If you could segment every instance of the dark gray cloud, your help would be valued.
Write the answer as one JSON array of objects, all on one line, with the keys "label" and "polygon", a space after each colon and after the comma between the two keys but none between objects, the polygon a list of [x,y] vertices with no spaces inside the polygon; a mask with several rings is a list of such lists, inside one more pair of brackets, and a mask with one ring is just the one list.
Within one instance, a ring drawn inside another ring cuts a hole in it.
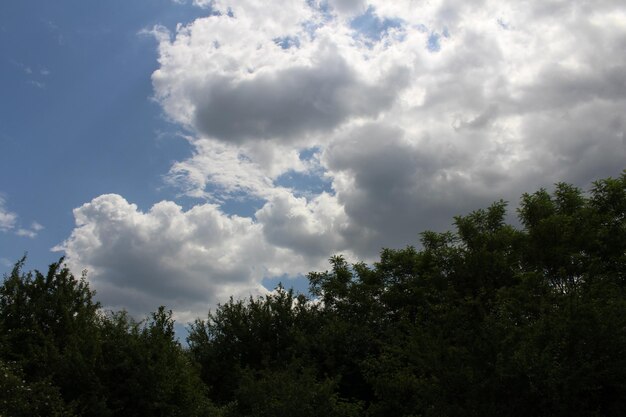
[{"label": "dark gray cloud", "polygon": [[390,107],[395,99],[398,90],[405,82],[397,79],[398,73],[376,85],[359,79],[358,75],[351,69],[343,57],[333,54],[318,58],[313,66],[288,68],[269,74],[262,74],[250,80],[237,81],[230,79],[211,80],[210,85],[199,90],[195,103],[194,126],[204,135],[234,142],[272,138],[282,138],[288,140],[298,140],[299,136],[317,132],[328,132],[350,117],[375,117],[380,111]]},{"label": "dark gray cloud", "polygon": [[[326,151],[324,160],[331,172],[344,173],[350,178],[350,182],[334,181],[338,201],[344,207],[350,223],[343,233],[351,245],[356,245],[362,254],[371,256],[379,251],[381,247],[400,247],[418,242],[420,232],[427,230],[447,230],[451,225],[452,217],[477,207],[485,201],[485,194],[478,184],[474,185],[460,173],[463,166],[469,162],[451,148],[444,146],[425,137],[417,144],[401,130],[383,125],[367,125],[353,131]],[[496,172],[479,172],[474,175],[474,180],[499,181],[500,174]]]}]

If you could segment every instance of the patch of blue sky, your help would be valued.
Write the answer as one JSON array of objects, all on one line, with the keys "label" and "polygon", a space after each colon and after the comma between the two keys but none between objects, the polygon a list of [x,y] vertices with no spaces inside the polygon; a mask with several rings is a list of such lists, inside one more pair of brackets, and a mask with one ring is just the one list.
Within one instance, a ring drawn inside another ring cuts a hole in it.
[{"label": "patch of blue sky", "polygon": [[413,28],[414,28],[419,31],[423,33],[429,32],[427,26],[421,23],[419,23],[414,25],[413,24]]},{"label": "patch of blue sky", "polygon": [[242,192],[234,195],[229,195],[229,197],[220,203],[220,208],[225,214],[245,217],[254,218],[256,211],[263,207],[266,201],[266,200]]},{"label": "patch of blue sky", "polygon": [[[177,195],[174,201],[186,211],[199,204],[209,203],[217,205],[224,214],[245,217],[254,218],[257,210],[261,208],[267,201],[243,190],[235,191],[228,191],[217,184],[210,184],[205,188],[204,192],[206,196],[205,200],[199,199],[197,196]],[[180,188],[174,185],[172,188],[180,192]]]},{"label": "patch of blue sky", "polygon": [[402,28],[404,23],[402,19],[382,19],[376,15],[375,10],[371,5],[363,14],[352,19],[349,26],[356,32],[357,36],[375,42],[380,41],[385,34],[391,29],[398,29]]},{"label": "patch of blue sky", "polygon": [[309,287],[309,283],[308,279],[305,275],[291,276],[285,275],[280,276],[276,277],[267,277],[262,280],[262,285],[267,289],[271,291],[277,288],[280,283],[286,290],[293,289],[295,294],[303,294],[310,297]]},{"label": "patch of blue sky", "polygon": [[432,31],[425,25],[420,23],[413,26],[414,28],[423,33],[429,33],[426,43],[427,49],[431,52],[436,52],[440,51],[441,47],[441,38],[448,38],[451,36],[447,27],[444,27],[440,34],[436,31]]},{"label": "patch of blue sky", "polygon": [[320,151],[320,148],[316,146],[317,147],[313,147],[305,149],[300,151],[299,155],[299,159],[303,161],[309,161],[315,158]]},{"label": "patch of blue sky", "polygon": [[311,196],[320,194],[324,192],[333,194],[332,184],[330,179],[324,176],[324,169],[316,163],[320,151],[319,147],[312,147],[300,151],[299,159],[313,164],[313,166],[317,165],[317,169],[314,169],[308,172],[301,172],[289,171],[281,175],[274,181],[274,185],[284,187],[293,190],[294,194],[300,196]]},{"label": "patch of blue sky", "polygon": [[284,37],[281,37],[273,39],[274,43],[281,47],[283,49],[288,49],[293,47],[298,48],[300,47],[300,39],[297,37],[288,36]]},{"label": "patch of blue sky", "polygon": [[322,27],[333,19],[332,13],[331,13],[327,2],[318,2],[314,0],[307,0],[307,4],[312,8],[320,12],[321,18],[320,20],[312,21],[307,21],[302,24],[302,28],[311,40],[315,38],[317,30]]},{"label": "patch of blue sky", "polygon": [[292,171],[288,171],[274,180],[274,185],[292,189],[295,196],[312,196],[320,194],[324,192],[332,194],[333,192],[331,180],[318,173],[305,173]]},{"label": "patch of blue sky", "polygon": [[7,100],[0,100],[0,165],[6,175],[0,175],[0,192],[5,193],[8,207],[19,215],[19,227],[26,227],[35,221],[45,227],[35,238],[0,232],[0,256],[15,262],[28,250],[30,268],[43,269],[60,254],[50,254],[50,248],[59,244],[75,225],[71,210],[102,194],[116,192],[145,211],[158,201],[176,198],[176,191],[163,186],[162,176],[169,171],[172,161],[184,159],[190,152],[190,145],[176,134],[179,128],[166,121],[158,104],[151,100],[153,92],[150,76],[158,66],[155,38],[140,34],[158,24],[174,31],[178,22],[187,22],[207,14],[207,10],[163,0],[140,0],[122,3],[113,8],[105,2],[78,2],[67,8],[45,0],[34,0],[27,2],[0,2],[0,49],[4,53],[0,65],[0,90]]},{"label": "patch of blue sky", "polygon": [[311,8],[315,10],[316,10],[322,14],[324,20],[328,21],[328,20],[332,19],[332,16],[331,9],[327,1],[310,0],[306,0],[307,5]]},{"label": "patch of blue sky", "polygon": [[427,49],[431,52],[437,52],[441,50],[440,39],[441,35],[435,32],[432,32],[429,36],[427,42]]}]

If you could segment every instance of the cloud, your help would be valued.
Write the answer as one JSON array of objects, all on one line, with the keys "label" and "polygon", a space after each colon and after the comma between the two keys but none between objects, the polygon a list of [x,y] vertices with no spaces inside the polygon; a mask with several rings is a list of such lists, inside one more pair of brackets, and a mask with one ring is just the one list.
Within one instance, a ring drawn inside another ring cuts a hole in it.
[{"label": "cloud", "polygon": [[226,302],[231,295],[238,297],[262,294],[267,291],[261,284],[262,278],[298,272],[298,268],[305,262],[290,250],[278,248],[265,241],[262,226],[248,218],[225,215],[215,204],[202,204],[185,211],[173,202],[164,201],[156,204],[147,212],[143,212],[119,195],[107,194],[98,197],[74,210],[76,226],[69,238],[55,249],[65,251],[69,265],[74,270],[87,269],[92,284],[105,308],[125,308],[135,314],[143,314],[163,304],[174,309],[180,321],[190,320],[204,314],[219,302]]},{"label": "cloud", "polygon": [[388,85],[369,85],[360,81],[350,69],[345,60],[331,51],[319,51],[319,55],[310,65],[288,68],[235,83],[231,80],[223,79],[205,90],[206,94],[195,105],[193,124],[205,135],[238,142],[270,138],[297,138],[310,132],[330,131],[350,116],[375,116],[380,110],[389,106],[394,96],[390,94]]},{"label": "cloud", "polygon": [[[194,197],[205,198],[209,200],[223,201],[223,197],[246,194],[255,197],[267,195],[272,186],[272,181],[264,172],[259,164],[250,160],[242,150],[214,140],[202,139],[190,139],[190,143],[194,146],[195,151],[192,157],[184,161],[176,162],[171,168],[166,178],[169,183],[182,188],[186,194]],[[209,193],[206,188],[212,185],[216,186]]]},{"label": "cloud", "polygon": [[349,250],[343,234],[348,225],[348,221],[343,208],[337,201],[335,197],[323,192],[311,199],[303,197],[297,197],[287,190],[282,190],[274,196],[256,213],[256,217],[261,225],[264,237],[269,244],[288,249],[311,259],[311,263],[318,263],[320,259],[325,259],[334,252]]},{"label": "cloud", "polygon": [[[626,44],[626,15],[619,2],[606,1],[591,8],[585,1],[534,3],[522,7],[514,2],[479,2],[439,1],[418,4],[410,1],[330,2],[328,9],[294,7],[291,24],[282,31],[267,25],[269,12],[257,18],[258,2],[243,2],[233,14],[199,19],[160,40],[160,68],[152,75],[156,94],[167,115],[191,130],[194,157],[174,164],[170,176],[187,194],[209,198],[231,190],[267,201],[255,215],[269,244],[290,248],[310,258],[322,256],[322,242],[328,242],[327,251],[351,248],[360,256],[372,259],[381,246],[402,246],[416,241],[420,230],[450,228],[452,217],[505,197],[515,206],[520,194],[563,179],[585,187],[595,178],[619,174],[626,159],[624,107],[626,100],[626,57],[613,53]],[[278,186],[277,179],[292,172],[303,172],[332,183],[332,191],[298,198],[298,190]],[[376,38],[354,21],[373,18],[385,28]],[[317,163],[308,165],[296,156],[311,148],[319,149]]]},{"label": "cloud", "polygon": [[34,238],[39,234],[37,233],[45,228],[37,222],[32,222],[29,228],[18,227],[18,220],[19,216],[15,213],[8,210],[5,206],[5,198],[0,194],[0,232],[7,232],[12,231],[15,235],[23,237]]},{"label": "cloud", "polygon": [[37,237],[38,233],[45,228],[40,224],[36,222],[33,222],[30,227],[31,228],[20,228],[14,233],[19,236],[31,238],[31,239]]},{"label": "cloud", "polygon": [[93,285],[105,306],[113,308],[125,307],[136,313],[149,311],[160,305],[166,305],[178,311],[206,312],[218,300],[224,301],[231,294],[261,293],[263,289],[258,283],[266,273],[258,263],[272,248],[259,244],[260,229],[248,219],[223,215],[216,206],[209,204],[197,206],[186,212],[172,202],[157,203],[147,212],[142,212],[119,195],[110,194],[100,196],[73,211],[77,226],[61,248],[67,253],[70,264],[76,268],[89,270]]},{"label": "cloud", "polygon": [[14,213],[9,211],[5,206],[5,200],[0,194],[0,232],[7,232],[15,227],[16,221],[18,216]]},{"label": "cloud", "polygon": [[[494,189],[500,188],[500,197],[508,197],[503,184],[511,185],[507,174],[499,171],[484,172],[478,162],[442,138],[434,138],[424,133],[417,137],[401,128],[378,123],[360,126],[348,131],[324,151],[322,161],[333,174],[333,188],[338,202],[345,210],[348,226],[343,233],[352,248],[364,256],[373,258],[382,247],[400,247],[417,242],[420,232],[427,229],[445,230],[451,227],[452,217],[478,207],[498,195]],[[480,160],[480,156],[476,155],[475,159]]]},{"label": "cloud", "polygon": [[[586,188],[592,180],[621,173],[626,157],[626,55],[615,53],[626,49],[626,11],[620,1],[521,2],[440,0],[431,2],[363,0],[265,2],[250,0],[238,2],[195,0],[212,15],[180,26],[172,33],[156,27],[160,67],[152,75],[154,95],[167,117],[186,129],[193,156],[174,163],[165,179],[183,194],[198,199],[199,205],[185,212],[173,202],[160,202],[145,213],[119,196],[103,195],[75,210],[77,225],[64,247],[73,263],[89,267],[96,288],[109,304],[149,310],[162,303],[189,313],[230,295],[261,291],[261,279],[323,268],[329,255],[342,251],[352,259],[373,260],[382,246],[400,247],[417,242],[420,231],[450,229],[452,218],[504,197],[514,208],[521,194],[563,180]],[[253,201],[256,207],[245,216],[228,215],[229,203]]]},{"label": "cloud", "polygon": [[332,9],[338,13],[342,15],[352,16],[360,14],[365,12],[367,8],[367,1],[363,0],[330,0],[328,2]]},{"label": "cloud", "polygon": [[[303,7],[311,12],[291,17],[301,25],[278,33],[272,24],[268,29],[266,21],[269,17],[249,16],[250,10],[243,9],[232,17],[224,15],[199,19],[187,26],[178,29],[173,40],[166,34],[160,33],[160,67],[152,76],[156,95],[168,116],[198,134],[236,144],[264,139],[302,143],[312,134],[329,132],[350,118],[357,117],[374,117],[390,107],[397,94],[408,82],[408,71],[403,67],[378,68],[374,71],[368,71],[367,59],[349,45],[353,40],[348,33],[337,33],[322,28],[312,36],[303,25],[315,21],[314,10],[303,3]],[[295,46],[285,47],[285,42],[290,39]]]}]

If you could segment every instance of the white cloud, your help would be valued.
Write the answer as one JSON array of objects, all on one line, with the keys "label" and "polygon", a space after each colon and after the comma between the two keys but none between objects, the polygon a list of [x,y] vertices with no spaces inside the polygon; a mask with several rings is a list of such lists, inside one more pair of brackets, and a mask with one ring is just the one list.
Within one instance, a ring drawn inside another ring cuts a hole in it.
[{"label": "white cloud", "polygon": [[0,194],[0,232],[6,232],[13,231],[15,235],[23,237],[34,238],[37,236],[38,232],[44,229],[42,225],[36,222],[32,222],[30,228],[18,227],[18,215],[15,213],[8,210],[5,206],[5,198]]},{"label": "white cloud", "polygon": [[282,190],[270,199],[267,204],[256,213],[256,217],[261,225],[264,236],[268,243],[310,257],[313,263],[318,263],[320,259],[326,259],[330,255],[335,252],[348,250],[347,242],[343,235],[349,226],[348,220],[343,208],[337,201],[335,197],[325,193],[308,200],[303,197],[298,198],[286,190]]},{"label": "white cloud", "polygon": [[[262,276],[302,273],[322,266],[329,255],[341,251],[355,258],[372,259],[381,246],[402,246],[415,243],[421,230],[449,228],[453,215],[462,214],[504,197],[515,204],[520,194],[562,180],[586,187],[594,179],[621,173],[626,156],[626,55],[616,52],[626,50],[626,9],[620,1],[477,1],[441,0],[432,2],[332,0],[327,8],[305,0],[273,3],[250,0],[239,2],[194,0],[196,4],[223,13],[180,26],[173,34],[157,29],[159,68],[152,76],[155,96],[168,117],[187,129],[194,156],[174,164],[166,178],[188,195],[210,201],[185,212],[173,203],[162,202],[144,214],[118,196],[102,196],[76,210],[78,226],[65,244],[71,261],[90,266],[96,286],[112,304],[153,307],[162,302],[191,311],[226,294],[259,290]],[[262,200],[262,208],[249,218],[225,215],[223,205],[233,198]],[[299,192],[306,184],[281,185],[282,175],[295,174],[332,184],[316,194]],[[370,27],[355,28],[353,18],[367,10]]]},{"label": "white cloud", "polygon": [[0,232],[7,232],[15,227],[16,221],[18,216],[14,213],[9,211],[5,206],[5,200],[0,194]]},{"label": "white cloud", "polygon": [[30,228],[20,228],[14,233],[19,236],[31,238],[31,239],[36,237],[40,231],[44,229],[42,225],[37,222],[32,222]]},{"label": "white cloud", "polygon": [[226,215],[214,204],[202,204],[185,211],[173,202],[159,202],[147,212],[143,212],[119,195],[109,194],[100,196],[74,210],[76,226],[71,235],[57,250],[64,250],[68,257],[68,264],[76,271],[87,269],[93,286],[105,308],[127,308],[133,313],[140,314],[153,310],[160,305],[166,305],[176,311],[178,319],[185,321],[206,314],[209,308],[226,301],[231,294],[239,297],[267,292],[260,283],[264,277],[298,272],[297,268],[305,262],[290,250],[278,248],[265,241],[261,225],[248,218]]},{"label": "white cloud", "polygon": [[[168,115],[198,134],[228,143],[238,162],[226,164],[237,171],[235,176],[197,141],[195,157],[174,167],[194,166],[194,170],[177,170],[178,178],[196,178],[194,190],[205,190],[209,184],[227,186],[235,183],[268,200],[277,198],[269,181],[290,170],[303,170],[293,153],[312,146],[322,149],[321,172],[333,181],[336,200],[346,216],[341,234],[345,238],[350,230],[371,236],[372,244],[400,244],[425,227],[448,227],[451,216],[501,197],[515,200],[520,193],[561,179],[587,185],[592,178],[619,173],[625,157],[623,108],[626,95],[626,59],[613,53],[626,43],[625,8],[618,2],[605,1],[592,7],[587,1],[529,3],[484,1],[478,2],[440,1],[417,4],[411,1],[383,2],[336,1],[329,5],[338,12],[370,10],[375,19],[391,19],[397,27],[384,31],[379,41],[362,42],[346,20],[323,20],[318,9],[292,14],[294,25],[279,33],[264,29],[268,14],[255,19],[256,2],[242,3],[233,18],[225,16],[197,20],[161,43],[161,67],[154,75],[155,90]],[[266,149],[281,148],[276,154],[289,156],[263,165],[251,147],[252,142]],[[298,45],[283,49],[274,40],[282,35],[298,38]],[[273,218],[266,210],[279,210],[279,203],[264,207],[263,219]],[[306,33],[307,21],[318,24],[313,36]],[[219,177],[208,167],[219,167]]]},{"label": "white cloud", "polygon": [[248,219],[223,215],[216,206],[209,204],[197,206],[186,212],[172,202],[157,203],[146,214],[120,196],[111,194],[101,196],[74,210],[77,226],[68,240],[62,245],[72,266],[77,270],[88,269],[99,298],[106,306],[130,308],[132,312],[146,312],[162,304],[179,310],[192,310],[196,313],[219,300],[226,300],[228,294],[254,293],[263,291],[258,280],[266,273],[257,262],[274,249],[259,244],[260,229]]},{"label": "white cloud", "polygon": [[35,238],[37,235],[37,233],[31,230],[22,228],[19,228],[16,232],[15,234],[18,236],[31,238]]},{"label": "white cloud", "polygon": [[[195,147],[194,155],[187,160],[175,163],[170,170],[167,179],[170,183],[180,186],[188,195],[220,201],[224,197],[235,195],[247,194],[256,197],[265,197],[271,192],[272,182],[258,163],[251,161],[243,150],[210,139],[191,139],[190,143]],[[212,184],[218,185],[219,189],[209,193],[205,189]]]},{"label": "white cloud", "polygon": [[[313,37],[305,25],[315,20],[314,9],[300,3],[309,13],[295,13],[288,20],[296,24],[277,32],[274,26],[266,27],[266,18],[274,22],[275,14],[258,16],[243,9],[232,18],[226,15],[205,17],[177,30],[174,40],[164,34],[160,34],[160,68],[152,75],[156,96],[169,116],[198,134],[231,143],[272,139],[301,145],[309,140],[311,135],[318,133],[328,133],[351,117],[375,117],[392,105],[397,92],[408,83],[408,71],[402,66],[389,65],[385,67],[371,66],[362,45],[356,49],[350,32],[329,27],[318,28]],[[280,43],[293,43],[292,47],[283,47]]]}]

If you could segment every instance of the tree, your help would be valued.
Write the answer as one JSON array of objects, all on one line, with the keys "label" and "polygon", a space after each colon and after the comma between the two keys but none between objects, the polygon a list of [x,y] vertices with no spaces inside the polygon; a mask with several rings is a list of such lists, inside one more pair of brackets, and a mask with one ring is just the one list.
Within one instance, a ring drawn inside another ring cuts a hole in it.
[{"label": "tree", "polygon": [[506,204],[503,200],[455,219],[455,231],[422,233],[421,248],[382,249],[378,263],[349,263],[340,255],[331,257],[329,271],[309,273],[311,299],[280,287],[265,297],[231,300],[191,326],[186,350],[175,340],[173,314],[162,307],[139,323],[124,312],[100,313],[84,277],[77,281],[60,262],[52,265],[47,275],[21,272],[25,260],[20,260],[0,289],[0,413],[11,415],[42,415],[46,405],[50,415],[129,416],[290,416],[295,415],[364,416],[621,416],[626,405],[626,172],[619,178],[598,180],[587,194],[570,185],[559,183],[551,193],[544,189],[522,196],[518,211],[521,229],[506,224]]},{"label": "tree", "polygon": [[99,354],[98,303],[92,300],[94,293],[90,291],[85,276],[77,280],[63,264],[63,259],[51,264],[46,275],[38,271],[23,273],[24,257],[15,266],[0,288],[0,328],[4,337],[2,343],[2,358],[6,361],[17,364],[29,384],[51,384],[59,389],[61,395],[70,410],[78,415],[100,415],[103,411],[104,404],[98,379],[95,375],[95,364]]},{"label": "tree", "polygon": [[295,358],[304,354],[307,334],[314,324],[315,309],[307,306],[303,297],[295,297],[292,291],[285,291],[280,285],[274,293],[261,298],[235,301],[232,299],[227,303],[218,307],[214,313],[209,313],[207,320],[198,320],[191,326],[188,338],[189,350],[194,360],[201,365],[202,378],[209,387],[211,398],[219,404],[226,404],[234,400],[236,391],[240,384],[245,370],[278,369],[282,368]]},{"label": "tree", "polygon": [[148,320],[143,323],[136,322],[125,312],[110,313],[102,318],[102,358],[98,367],[101,380],[106,389],[107,405],[114,416],[210,416],[217,415],[217,411],[206,397],[206,391],[196,368],[191,362],[175,337],[172,313],[161,306],[157,311],[151,314]]},{"label": "tree", "polygon": [[33,383],[26,382],[22,369],[15,363],[6,362],[0,359],[0,415],[15,417],[65,417],[71,415],[67,409],[61,396],[57,388],[47,381],[41,381]]},{"label": "tree", "polygon": [[124,312],[102,314],[84,275],[77,280],[60,261],[51,265],[47,274],[21,272],[26,259],[22,259],[15,266],[0,288],[0,364],[6,372],[0,381],[6,388],[0,395],[0,411],[10,415],[143,416],[217,416],[217,411],[208,400],[204,386],[198,376],[198,370],[175,338],[172,314],[161,307],[144,323],[135,322]]}]

